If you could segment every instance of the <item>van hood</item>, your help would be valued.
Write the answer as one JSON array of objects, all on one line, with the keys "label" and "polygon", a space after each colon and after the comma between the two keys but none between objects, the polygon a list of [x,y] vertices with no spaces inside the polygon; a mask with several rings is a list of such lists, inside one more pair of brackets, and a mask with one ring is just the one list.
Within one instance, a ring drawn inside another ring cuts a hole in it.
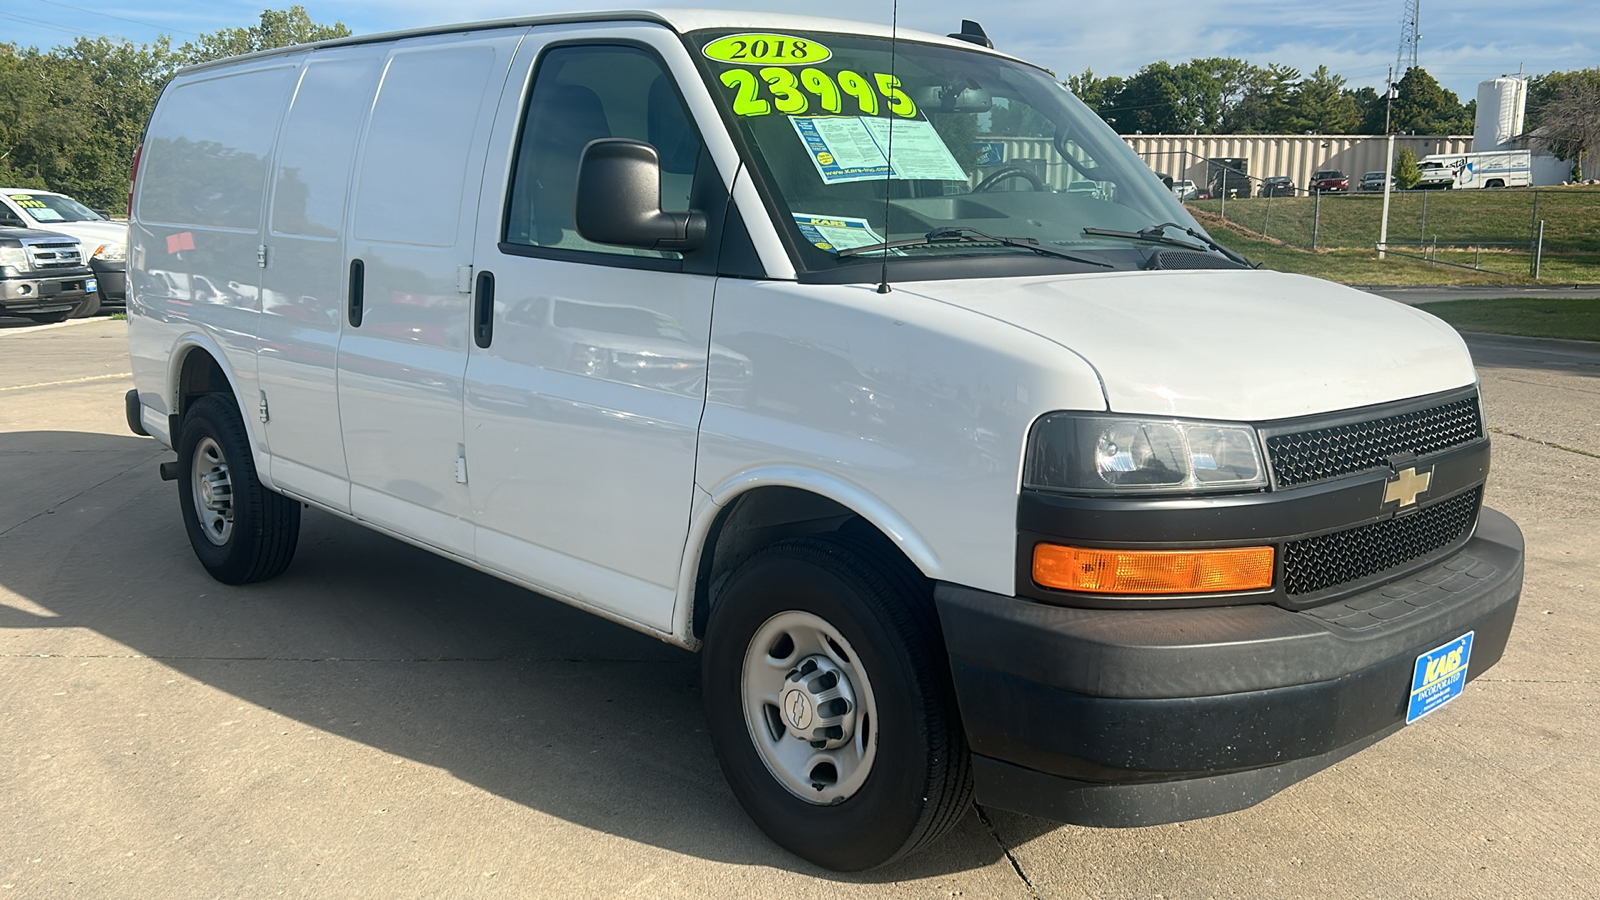
[{"label": "van hood", "polygon": [[128,239],[127,224],[105,221],[69,222],[45,223],[39,227],[76,238],[84,245],[83,253],[86,260],[101,244],[109,244],[126,246]]},{"label": "van hood", "polygon": [[1241,421],[1264,421],[1389,402],[1470,385],[1477,380],[1469,352],[1459,335],[1442,321],[1419,310],[1368,293],[1318,279],[1273,271],[1204,271],[1132,272],[1046,278],[943,281],[904,286],[920,295],[1010,323],[1058,343],[1087,361],[1098,373],[1110,411]]}]

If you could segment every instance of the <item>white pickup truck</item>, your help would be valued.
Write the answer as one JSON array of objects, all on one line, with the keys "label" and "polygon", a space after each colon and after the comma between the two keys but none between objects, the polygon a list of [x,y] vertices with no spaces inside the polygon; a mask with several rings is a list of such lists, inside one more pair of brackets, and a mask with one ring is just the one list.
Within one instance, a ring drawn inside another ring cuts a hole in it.
[{"label": "white pickup truck", "polygon": [[1472,360],[1455,331],[1428,313],[1321,280],[1260,270],[1213,241],[1126,143],[1043,69],[996,52],[974,24],[949,37],[811,17],[676,10],[577,14],[433,28],[252,54],[181,70],[162,95],[145,134],[131,211],[128,424],[177,451],[164,466],[199,564],[228,585],[272,578],[291,564],[304,506],[339,516],[702,654],[708,733],[734,794],[761,828],[792,852],[834,869],[866,869],[923,848],[964,816],[969,800],[1088,825],[1148,825],[1245,808],[1435,711],[1501,657],[1523,580],[1521,532],[1482,502],[1490,452]]}]

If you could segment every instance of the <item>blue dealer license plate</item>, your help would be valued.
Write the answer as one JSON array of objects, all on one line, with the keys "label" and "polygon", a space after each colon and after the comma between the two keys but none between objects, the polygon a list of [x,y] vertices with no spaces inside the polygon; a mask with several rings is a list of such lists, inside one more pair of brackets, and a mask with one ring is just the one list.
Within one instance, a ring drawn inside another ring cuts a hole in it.
[{"label": "blue dealer license plate", "polygon": [[85,285],[85,291],[88,293],[95,293],[97,290],[97,279],[91,278],[86,280]]},{"label": "blue dealer license plate", "polygon": [[1474,632],[1469,632],[1463,636],[1419,656],[1415,664],[1406,719],[1409,724],[1432,712],[1457,697],[1463,692],[1466,681]]}]

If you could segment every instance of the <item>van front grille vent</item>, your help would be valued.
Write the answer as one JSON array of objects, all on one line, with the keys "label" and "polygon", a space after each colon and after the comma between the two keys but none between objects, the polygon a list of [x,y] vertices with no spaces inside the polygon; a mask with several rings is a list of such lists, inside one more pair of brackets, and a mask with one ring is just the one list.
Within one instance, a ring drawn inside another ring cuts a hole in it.
[{"label": "van front grille vent", "polygon": [[1477,519],[1482,491],[1481,487],[1422,508],[1414,513],[1340,531],[1289,542],[1283,548],[1285,594],[1291,597],[1310,594],[1371,576],[1400,566],[1465,539],[1471,532]]},{"label": "van front grille vent", "polygon": [[1476,395],[1429,408],[1362,422],[1269,436],[1265,443],[1276,484],[1281,487],[1305,484],[1370,470],[1387,468],[1390,457],[1406,454],[1424,455],[1479,439],[1483,432]]}]

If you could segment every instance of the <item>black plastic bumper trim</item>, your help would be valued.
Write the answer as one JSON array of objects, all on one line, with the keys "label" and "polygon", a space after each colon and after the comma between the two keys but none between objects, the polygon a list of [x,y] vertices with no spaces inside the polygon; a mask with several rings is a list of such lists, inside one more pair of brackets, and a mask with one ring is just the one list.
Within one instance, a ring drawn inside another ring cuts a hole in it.
[{"label": "black plastic bumper trim", "polygon": [[1485,508],[1477,534],[1458,553],[1412,576],[1328,606],[1297,612],[1270,605],[1175,610],[1097,610],[1060,607],[940,584],[935,591],[964,726],[978,765],[980,799],[1006,808],[1088,824],[1147,824],[1215,814],[1250,805],[1388,733],[1402,724],[1415,657],[1470,630],[1475,633],[1469,680],[1498,662],[1512,627],[1521,590],[1524,553],[1519,529],[1504,515]]},{"label": "black plastic bumper trim", "polygon": [[973,755],[976,799],[981,804],[1066,823],[1095,827],[1142,827],[1191,820],[1245,809],[1383,739],[1401,727],[1397,725],[1322,755],[1259,769],[1174,781],[1128,784],[1095,783],[1056,776],[980,755]]},{"label": "black plastic bumper trim", "polygon": [[148,437],[149,435],[142,424],[142,407],[137,389],[131,389],[125,393],[125,416],[130,431],[136,435]]}]

